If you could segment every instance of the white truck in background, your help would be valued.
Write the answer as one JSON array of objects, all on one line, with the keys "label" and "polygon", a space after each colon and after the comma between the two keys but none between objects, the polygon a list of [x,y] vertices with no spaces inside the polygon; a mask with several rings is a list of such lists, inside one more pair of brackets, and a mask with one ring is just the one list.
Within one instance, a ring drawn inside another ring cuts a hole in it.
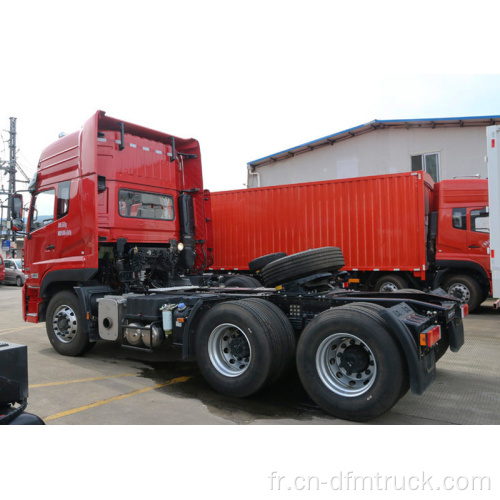
[{"label": "white truck in background", "polygon": [[492,277],[492,295],[496,300],[493,305],[494,309],[500,308],[500,172],[500,166],[499,139],[500,125],[494,125],[486,128],[487,138],[487,155],[486,159],[488,167],[489,210],[490,224],[490,253]]}]

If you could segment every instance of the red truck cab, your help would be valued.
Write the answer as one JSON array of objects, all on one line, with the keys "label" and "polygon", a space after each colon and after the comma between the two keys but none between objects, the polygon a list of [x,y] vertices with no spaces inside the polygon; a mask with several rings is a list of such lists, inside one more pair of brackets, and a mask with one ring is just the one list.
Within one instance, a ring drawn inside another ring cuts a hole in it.
[{"label": "red truck cab", "polygon": [[[433,210],[437,213],[436,268],[445,268],[454,272],[448,271],[449,277],[444,279],[444,285],[450,294],[465,299],[468,303],[471,294],[477,296],[479,303],[485,300],[490,289],[491,276],[490,257],[490,244],[488,198],[488,179],[455,179],[442,181],[434,185],[434,205]],[[472,309],[477,306],[473,302]]]},{"label": "red truck cab", "polygon": [[25,320],[33,322],[43,321],[45,308],[51,297],[63,288],[71,289],[77,284],[93,282],[100,284],[118,283],[125,290],[151,285],[166,285],[175,267],[189,273],[204,268],[207,262],[207,228],[204,215],[207,194],[203,189],[199,143],[193,139],[182,139],[106,116],[104,112],[99,111],[84,124],[81,130],[61,138],[46,148],[42,153],[35,178],[29,188],[33,194],[28,222],[25,261],[26,285],[24,289],[24,308]]}]

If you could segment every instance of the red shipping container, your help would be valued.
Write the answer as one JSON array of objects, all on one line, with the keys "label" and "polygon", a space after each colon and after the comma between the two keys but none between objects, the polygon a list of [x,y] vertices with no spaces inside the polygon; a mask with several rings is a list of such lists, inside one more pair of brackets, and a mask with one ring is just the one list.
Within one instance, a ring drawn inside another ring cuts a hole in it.
[{"label": "red shipping container", "polygon": [[433,191],[433,181],[428,174],[421,172],[345,179],[211,193],[214,242],[214,262],[212,269],[223,270],[247,270],[249,262],[256,257],[275,252],[295,253],[309,249],[327,246],[336,246],[342,249],[346,263],[345,270],[372,271],[411,271],[416,277],[424,278],[427,267],[426,256],[426,243],[429,209]]}]

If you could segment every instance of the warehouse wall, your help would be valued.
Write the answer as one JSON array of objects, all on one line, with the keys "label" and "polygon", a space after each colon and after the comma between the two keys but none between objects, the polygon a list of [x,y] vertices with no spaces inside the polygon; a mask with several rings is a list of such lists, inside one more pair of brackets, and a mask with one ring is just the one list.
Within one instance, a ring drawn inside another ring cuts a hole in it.
[{"label": "warehouse wall", "polygon": [[[448,179],[458,176],[469,176],[479,174],[486,179],[487,169],[484,159],[486,152],[486,134],[485,127],[438,127],[432,128],[387,129],[373,131],[362,135],[337,142],[332,146],[327,146],[283,160],[256,168],[260,176],[260,186],[266,186],[384,174],[406,172],[411,170],[411,155],[439,152],[441,179]],[[256,176],[248,175],[248,187],[256,187],[257,183]]]}]

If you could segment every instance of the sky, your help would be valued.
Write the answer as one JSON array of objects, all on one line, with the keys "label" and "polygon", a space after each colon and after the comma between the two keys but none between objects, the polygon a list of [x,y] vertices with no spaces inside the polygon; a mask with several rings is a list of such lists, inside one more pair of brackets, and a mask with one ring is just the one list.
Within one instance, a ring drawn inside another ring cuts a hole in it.
[{"label": "sky", "polygon": [[409,17],[397,1],[359,2],[347,5],[342,2],[311,0],[307,2],[258,0],[248,3],[232,1],[89,1],[79,4],[49,0],[45,1],[8,2],[0,0],[2,18],[0,31],[3,42],[3,75],[0,81],[0,159],[8,160],[9,116],[17,117],[18,162],[29,177],[34,173],[42,148],[56,140],[60,132],[72,133],[100,108],[108,115],[182,137],[195,137],[201,145],[205,187],[213,191],[239,189],[247,183],[247,162],[376,119],[400,119],[500,115],[500,75],[491,74],[498,69],[488,51],[488,43],[473,35],[476,17],[478,35],[496,27],[484,11],[450,19],[448,10],[438,2],[422,1]]},{"label": "sky", "polygon": [[[18,162],[29,175],[34,173],[42,148],[56,140],[60,132],[72,133],[100,108],[110,116],[181,137],[195,137],[201,145],[205,187],[213,191],[238,189],[246,185],[246,163],[270,154],[374,120],[500,115],[500,75],[498,59],[498,2],[477,0],[473,3],[423,0],[411,3],[391,0],[342,2],[334,0],[255,0],[247,2],[221,0],[161,1],[144,0],[26,1],[0,0],[0,35],[2,42],[0,89],[0,159],[8,160],[9,117],[17,117]],[[365,466],[392,440],[381,428],[370,437]],[[305,444],[297,455],[313,462],[318,447],[328,446],[328,437],[311,449],[305,434],[294,431],[293,439],[300,435]],[[420,435],[431,436],[431,443],[422,447],[434,456],[447,435],[430,429]],[[405,453],[405,463],[427,460],[425,453],[412,449],[412,457]],[[331,446],[340,443],[343,433],[331,431]],[[160,467],[171,467],[172,461],[167,448]],[[333,456],[341,460],[344,452],[333,450]],[[240,439],[241,434],[228,433],[228,439]],[[233,448],[244,455],[245,449],[236,443]],[[230,451],[222,461],[236,457]],[[251,457],[238,456],[247,464]]]}]

